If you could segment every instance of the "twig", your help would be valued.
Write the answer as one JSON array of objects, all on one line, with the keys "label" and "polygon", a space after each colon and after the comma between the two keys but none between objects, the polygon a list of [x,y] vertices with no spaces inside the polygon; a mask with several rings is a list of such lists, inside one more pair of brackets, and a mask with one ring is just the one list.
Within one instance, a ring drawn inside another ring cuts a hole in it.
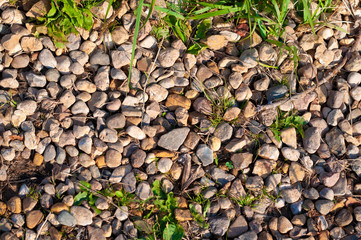
[{"label": "twig", "polygon": [[346,63],[351,57],[353,53],[357,50],[361,43],[361,31],[359,31],[354,45],[347,52],[341,62],[339,62],[337,66],[333,69],[329,71],[324,75],[326,75],[317,85],[313,86],[305,91],[294,95],[287,99],[282,100],[271,104],[258,106],[256,109],[256,112],[261,112],[267,110],[272,109],[289,102],[294,101],[306,95],[311,92],[312,92],[317,88],[328,82],[339,73]]},{"label": "twig", "polygon": [[50,215],[50,213],[49,213],[40,227],[37,233],[35,240],[39,240],[38,239],[41,233],[41,231],[44,226],[48,220],[48,219]]}]

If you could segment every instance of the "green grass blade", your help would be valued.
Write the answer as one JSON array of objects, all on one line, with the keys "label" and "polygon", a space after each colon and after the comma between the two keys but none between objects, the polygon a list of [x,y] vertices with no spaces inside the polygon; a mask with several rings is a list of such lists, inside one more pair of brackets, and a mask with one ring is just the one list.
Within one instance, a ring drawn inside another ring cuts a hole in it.
[{"label": "green grass blade", "polygon": [[140,0],[139,3],[137,10],[137,16],[136,20],[135,29],[133,40],[132,51],[130,64],[129,68],[128,83],[129,89],[130,87],[130,82],[132,69],[135,53],[135,51],[137,40],[140,27],[141,18],[141,14],[144,0]]},{"label": "green grass blade", "polygon": [[141,28],[140,28],[141,30],[144,26],[145,27],[146,24],[149,20],[154,8],[155,4],[155,0],[152,0],[151,5],[150,3],[149,11],[145,20],[143,23]]},{"label": "green grass blade", "polygon": [[[154,10],[155,10],[168,14],[166,15],[171,15],[183,20],[184,19],[186,18],[181,14],[177,12],[170,10],[172,9],[163,8],[158,6],[154,6]],[[141,5],[149,7],[152,5],[148,4],[143,4]],[[140,6],[140,1],[138,5]]]},{"label": "green grass blade", "polygon": [[104,20],[104,24],[106,22],[109,11],[112,5],[114,0],[110,0],[109,3],[106,13]]},{"label": "green grass blade", "polygon": [[202,14],[197,15],[190,17],[190,19],[197,20],[208,18],[209,18],[213,17],[227,14],[233,12],[237,12],[241,9],[237,8],[232,8],[228,9],[224,9],[215,11]]}]

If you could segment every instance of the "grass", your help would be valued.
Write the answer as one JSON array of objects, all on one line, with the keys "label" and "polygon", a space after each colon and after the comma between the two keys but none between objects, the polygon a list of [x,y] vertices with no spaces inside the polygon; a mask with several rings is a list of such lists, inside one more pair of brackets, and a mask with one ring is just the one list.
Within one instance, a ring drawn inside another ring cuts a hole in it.
[{"label": "grass", "polygon": [[[162,188],[159,180],[155,180],[152,185],[152,191],[154,196],[147,200],[147,202],[151,202],[154,206],[146,216],[141,219],[135,220],[134,223],[137,229],[141,232],[144,237],[138,238],[149,240],[158,239],[177,240],[181,240],[184,235],[184,230],[178,223],[175,217],[175,210],[178,206],[178,200],[174,197],[173,192],[165,193]],[[155,221],[151,224],[145,220],[151,216]]]},{"label": "grass", "polygon": [[9,91],[9,99],[8,97],[7,101],[0,105],[0,109],[6,105],[7,104],[9,104],[13,107],[15,107],[19,104],[13,99],[13,95],[11,89]]},{"label": "grass", "polygon": [[244,195],[246,196],[242,196],[239,198],[232,198],[233,202],[234,201],[241,207],[249,206],[249,207],[253,208],[257,206],[254,202],[262,198],[261,195],[257,197],[255,197],[249,194]]},{"label": "grass", "polygon": [[214,95],[202,86],[202,89],[205,96],[211,103],[212,107],[212,112],[209,118],[211,122],[213,127],[217,127],[218,125],[224,121],[223,117],[227,109],[233,106],[235,102],[235,98],[233,97],[229,97],[224,93],[222,96],[218,96],[217,92],[215,97],[211,96]]},{"label": "grass", "polygon": [[307,123],[306,122],[301,116],[297,116],[295,113],[291,112],[282,113],[279,109],[277,117],[273,124],[270,127],[270,129],[273,133],[276,140],[281,141],[281,130],[292,127],[295,128],[297,133],[301,135],[302,139],[304,136],[303,126]]},{"label": "grass", "polygon": [[[72,34],[70,33],[78,34],[77,28],[83,28],[88,31],[92,28],[93,24],[93,15],[90,9],[105,0],[88,0],[78,3],[73,0],[53,0],[50,2],[51,6],[50,11],[46,13],[44,17],[38,17],[35,21],[37,25],[44,25],[47,29],[47,33],[53,40],[56,47],[61,48],[65,46],[64,44],[67,40],[67,35]],[[39,32],[36,33],[38,36]]]}]

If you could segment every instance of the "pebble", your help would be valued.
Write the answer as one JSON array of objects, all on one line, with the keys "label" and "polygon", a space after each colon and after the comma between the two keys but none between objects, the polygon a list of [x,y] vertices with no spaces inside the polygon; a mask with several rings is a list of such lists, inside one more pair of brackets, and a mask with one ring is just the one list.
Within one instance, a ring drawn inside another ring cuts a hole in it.
[{"label": "pebble", "polygon": [[61,211],[58,216],[57,219],[59,223],[59,224],[64,225],[69,227],[73,227],[76,226],[77,222],[77,220],[72,214],[67,211]]},{"label": "pebble", "polygon": [[213,151],[205,144],[199,144],[197,149],[196,152],[197,157],[200,159],[203,165],[203,166],[207,166],[213,163]]},{"label": "pebble", "polygon": [[182,128],[175,129],[163,135],[159,138],[158,145],[159,146],[170,151],[177,151],[179,148],[184,142],[187,136],[190,131],[190,129],[186,127]]},{"label": "pebble", "polygon": [[166,48],[168,49],[161,50],[159,54],[158,60],[161,66],[165,68],[167,68],[173,66],[176,61],[180,55],[179,50],[172,48]]},{"label": "pebble", "polygon": [[26,218],[26,223],[28,228],[31,229],[35,228],[38,224],[40,224],[44,217],[43,213],[39,210],[34,210],[32,211],[27,213]]},{"label": "pebble", "polygon": [[331,210],[334,207],[334,203],[330,200],[317,200],[315,203],[315,207],[317,210],[318,211],[323,215],[327,215]]},{"label": "pebble", "polygon": [[93,213],[88,209],[84,207],[78,206],[72,206],[70,209],[71,216],[72,214],[75,219],[77,224],[77,225],[84,226],[86,226],[92,224],[93,220]]},{"label": "pebble", "polygon": [[217,217],[219,218],[214,218],[210,220],[209,221],[210,229],[211,233],[217,236],[222,236],[226,233],[229,226],[230,222],[227,217]]},{"label": "pebble", "polygon": [[306,129],[304,135],[305,133],[305,136],[303,140],[303,145],[306,151],[311,154],[315,153],[319,147],[321,142],[321,135],[318,129],[313,127],[309,127],[311,128]]}]

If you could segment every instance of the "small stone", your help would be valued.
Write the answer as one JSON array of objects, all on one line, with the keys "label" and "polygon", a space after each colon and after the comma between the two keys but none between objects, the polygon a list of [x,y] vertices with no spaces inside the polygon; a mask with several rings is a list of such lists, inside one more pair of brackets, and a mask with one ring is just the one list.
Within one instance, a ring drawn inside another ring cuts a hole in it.
[{"label": "small stone", "polygon": [[113,7],[109,4],[111,3],[106,2],[102,2],[102,3],[96,5],[90,9],[90,10],[94,15],[100,19],[104,20],[105,19],[109,19],[113,14]]},{"label": "small stone", "polygon": [[222,186],[224,186],[229,182],[233,181],[235,178],[235,176],[224,171],[224,170],[214,167],[216,168],[211,169],[210,174],[214,180],[220,184]]},{"label": "small stone", "polygon": [[352,72],[357,72],[361,70],[361,56],[358,54],[354,54],[347,62],[344,67],[345,70]]},{"label": "small stone", "polygon": [[114,44],[120,45],[124,43],[129,39],[129,35],[127,31],[124,27],[120,26],[117,26],[112,32],[112,40],[116,43]]},{"label": "small stone", "polygon": [[209,221],[210,229],[211,233],[217,236],[222,236],[226,233],[230,223],[229,219],[226,217],[217,217],[219,218],[214,218]]},{"label": "small stone", "polygon": [[274,160],[278,160],[279,154],[279,150],[275,146],[268,144],[263,144],[260,148],[258,152],[258,155],[263,158]]},{"label": "small stone", "polygon": [[243,233],[245,233],[248,229],[248,225],[246,220],[244,216],[241,215],[236,218],[236,219],[230,226],[228,230],[228,232],[227,237],[232,238],[238,237],[239,236]]},{"label": "small stone", "polygon": [[213,163],[213,151],[205,144],[200,144],[197,149],[196,154],[197,156],[201,161],[203,165],[203,166],[207,166]]},{"label": "small stone", "polygon": [[281,197],[284,198],[287,203],[293,203],[297,202],[300,198],[301,197],[301,193],[296,189],[292,188],[288,188],[281,191]]},{"label": "small stone", "polygon": [[122,206],[118,208],[117,209],[115,213],[115,217],[119,220],[122,221],[126,221],[124,220],[128,219],[129,214],[128,211],[128,207],[126,206]]},{"label": "small stone", "polygon": [[334,207],[334,203],[332,201],[328,200],[317,200],[315,203],[315,208],[323,215],[327,215],[331,210]]},{"label": "small stone", "polygon": [[167,68],[173,66],[176,61],[180,55],[179,50],[172,48],[168,48],[161,51],[159,55],[158,60],[161,66],[165,68]]},{"label": "small stone", "polygon": [[142,140],[146,138],[146,137],[145,133],[138,127],[133,125],[131,126],[129,126],[126,130],[127,134],[132,137],[139,140]]},{"label": "small stone", "polygon": [[176,94],[172,94],[168,96],[165,105],[172,111],[173,111],[179,107],[182,107],[186,109],[188,111],[191,106],[191,100],[183,96]]},{"label": "small stone", "polygon": [[207,99],[203,97],[199,97],[201,98],[198,98],[194,101],[193,106],[194,110],[198,112],[202,113],[206,115],[211,115],[212,113],[212,106],[211,102]]},{"label": "small stone", "polygon": [[16,56],[11,63],[11,66],[16,69],[20,68],[24,68],[28,66],[30,60],[29,56],[25,54],[21,54],[21,55]]},{"label": "small stone", "polygon": [[146,89],[146,93],[149,94],[149,100],[152,101],[161,102],[167,98],[168,94],[168,90],[165,88],[157,84],[152,84]]},{"label": "small stone", "polygon": [[118,151],[114,149],[108,149],[105,156],[105,162],[107,166],[111,168],[115,168],[119,166],[121,164],[122,156],[121,152]]},{"label": "small stone", "polygon": [[189,209],[175,209],[175,218],[179,221],[181,222],[186,221],[190,221],[194,218],[193,217]]},{"label": "small stone", "polygon": [[240,60],[243,66],[247,68],[253,68],[257,66],[258,64],[258,51],[255,49],[248,49],[244,51],[243,51],[240,57]]},{"label": "small stone", "polygon": [[273,87],[272,87],[268,89],[266,93],[267,99],[270,102],[280,98],[283,98],[289,91],[288,87],[284,85],[278,85]]},{"label": "small stone", "polygon": [[255,163],[252,173],[256,175],[260,176],[264,178],[268,176],[273,170],[276,166],[277,164],[275,161],[271,160],[257,160]]},{"label": "small stone", "polygon": [[161,136],[158,142],[158,146],[159,146],[166,149],[170,151],[177,151],[179,148],[184,142],[190,130],[189,128],[185,127],[183,128],[181,128],[175,129]]},{"label": "small stone", "polygon": [[281,232],[279,233],[285,234],[293,229],[293,225],[292,224],[285,216],[282,216],[278,218],[278,230]]},{"label": "small stone", "polygon": [[93,216],[92,212],[88,209],[84,207],[78,206],[73,206],[72,208],[71,206],[70,212],[74,217],[76,219],[77,225],[84,226],[86,226],[92,224],[93,220]]},{"label": "small stone", "polygon": [[342,209],[341,211],[336,214],[335,218],[335,222],[338,226],[343,227],[349,225],[351,222],[352,224],[353,218],[352,213],[347,209]]},{"label": "small stone", "polygon": [[287,159],[291,161],[296,161],[298,160],[300,156],[300,152],[296,149],[291,148],[287,147],[283,147],[281,150],[282,154],[283,155],[285,159]]},{"label": "small stone", "polygon": [[77,221],[73,215],[67,211],[63,211],[58,215],[57,219],[59,223],[60,224],[65,226],[72,227],[76,226],[77,222]]},{"label": "small stone", "polygon": [[321,136],[320,132],[317,128],[313,127],[307,128],[304,134],[305,136],[303,140],[303,145],[306,151],[311,154],[315,153],[319,147],[321,143]]},{"label": "small stone", "polygon": [[305,172],[303,168],[300,164],[296,162],[292,162],[290,167],[289,170],[289,175],[291,182],[291,183],[302,182],[304,178],[306,173]]},{"label": "small stone", "polygon": [[[15,8],[9,7],[3,11],[1,15],[3,22],[3,23],[8,24],[22,24],[25,19],[25,17],[23,13],[19,10]],[[1,5],[3,5],[4,2],[3,1]]]},{"label": "small stone", "polygon": [[47,68],[56,68],[57,64],[57,62],[51,51],[48,49],[43,49],[38,56],[38,59],[42,64],[44,66]]},{"label": "small stone", "polygon": [[32,87],[38,87],[42,88],[45,87],[46,83],[46,77],[43,75],[37,75],[34,73],[31,72],[27,74],[26,77],[25,77],[28,82],[31,88]]},{"label": "small stone", "polygon": [[17,196],[13,196],[15,197],[10,198],[8,202],[7,203],[8,210],[13,213],[20,213],[21,211],[21,199]]},{"label": "small stone", "polygon": [[223,35],[211,35],[213,36],[209,36],[206,41],[206,45],[212,50],[219,50],[226,46],[228,43],[227,37]]},{"label": "small stone", "polygon": [[330,151],[338,156],[339,156],[343,155],[346,151],[346,149],[345,140],[341,131],[336,127],[334,128],[326,134],[325,138],[326,142],[328,144]]},{"label": "small stone", "polygon": [[31,229],[35,228],[38,224],[40,224],[44,217],[43,213],[39,210],[34,210],[32,211],[27,213],[26,218],[26,223],[28,228]]},{"label": "small stone", "polygon": [[22,37],[20,42],[22,49],[26,52],[32,52],[41,51],[43,49],[43,45],[41,41],[35,37]]},{"label": "small stone", "polygon": [[260,61],[266,62],[270,62],[275,61],[277,57],[277,53],[272,47],[270,44],[264,44],[260,47],[259,54]]},{"label": "small stone", "polygon": [[121,51],[116,50],[112,51],[111,51],[110,55],[112,60],[112,65],[113,63],[114,68],[118,69],[128,65],[130,65],[131,55],[131,54],[125,51]]},{"label": "small stone", "polygon": [[295,150],[297,147],[297,136],[296,129],[292,127],[290,128],[289,128],[281,130],[281,138],[282,142],[289,146],[294,148]]},{"label": "small stone", "polygon": [[223,122],[224,123],[219,124],[216,129],[214,133],[214,136],[218,138],[223,142],[224,142],[231,139],[233,132],[233,127],[227,123]]},{"label": "small stone", "polygon": [[168,173],[171,168],[173,164],[172,160],[169,158],[161,158],[158,163],[158,167],[157,165],[158,170],[162,173]]}]

